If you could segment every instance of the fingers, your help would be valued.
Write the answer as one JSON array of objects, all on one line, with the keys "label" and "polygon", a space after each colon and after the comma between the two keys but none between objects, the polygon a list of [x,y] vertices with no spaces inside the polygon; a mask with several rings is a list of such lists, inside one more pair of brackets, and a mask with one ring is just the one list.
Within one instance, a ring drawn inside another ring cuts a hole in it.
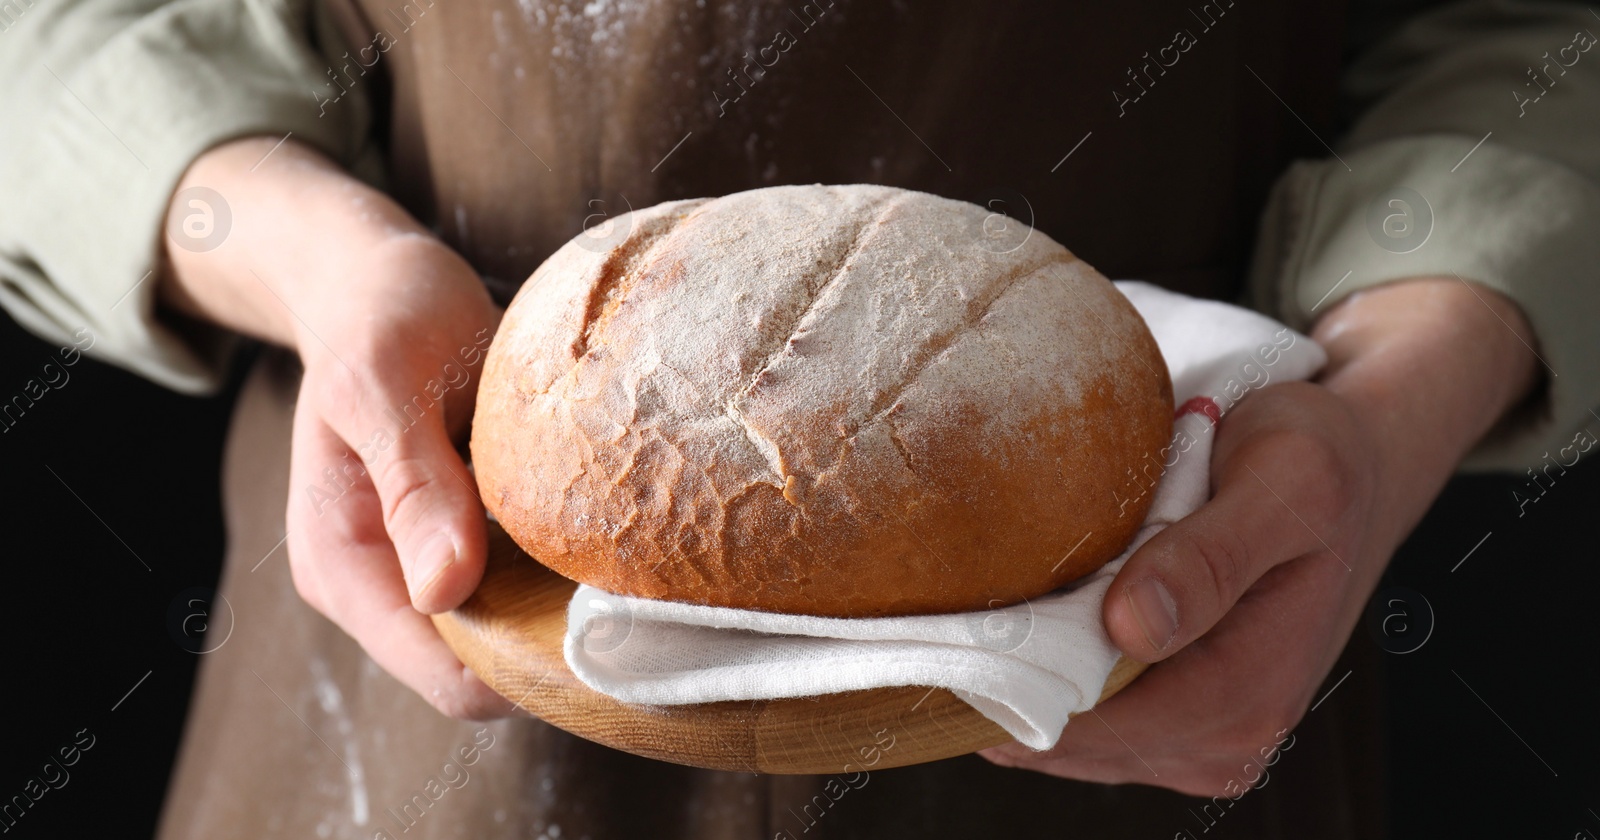
[{"label": "fingers", "polygon": [[1351,618],[1328,608],[1328,569],[1325,558],[1312,555],[1272,568],[1201,644],[1189,646],[1138,677],[1122,691],[1093,710],[1074,717],[1053,749],[1038,753],[1014,742],[979,753],[996,764],[1086,781],[1116,784],[1134,782],[1168,787],[1195,796],[1223,795],[1230,780],[1246,787],[1262,784],[1281,746],[1292,733],[1342,648],[1325,642],[1329,635],[1346,631]]},{"label": "fingers", "polygon": [[[1326,546],[1323,541],[1343,511],[1336,494],[1344,471],[1332,443],[1309,431],[1268,431],[1245,427],[1226,446],[1220,436],[1213,460],[1214,497],[1197,511],[1159,533],[1131,557],[1114,580],[1104,602],[1103,619],[1113,642],[1129,656],[1149,663],[1163,659],[1208,632],[1259,578],[1280,563]],[[1257,416],[1241,418],[1247,427],[1256,424]]]},{"label": "fingers", "polygon": [[381,503],[371,519],[381,522],[398,555],[411,605],[429,615],[455,608],[469,596],[481,580],[487,551],[485,515],[473,478],[451,442],[446,429],[445,405],[423,394],[406,395],[402,388],[367,386],[367,393],[378,392],[373,398],[356,401],[353,410],[328,411],[332,428],[342,439],[356,445]]},{"label": "fingers", "polygon": [[1129,559],[1108,591],[1103,608],[1104,621],[1114,643],[1129,656],[1147,662],[1160,661],[1212,628],[1242,594],[1280,557],[1305,552],[1308,535],[1281,509],[1267,506],[1273,499],[1246,474],[1245,481],[1233,481],[1197,512],[1160,532]]},{"label": "fingers", "polygon": [[441,711],[453,717],[477,719],[506,716],[513,712],[512,704],[487,687],[451,653],[428,618],[413,609],[390,538],[382,524],[380,498],[366,478],[358,477],[333,501],[306,489],[326,485],[325,468],[348,462],[349,449],[303,402],[296,412],[291,464],[291,496],[289,506],[289,557],[295,583],[303,597],[355,639],[375,662]]},{"label": "fingers", "polygon": [[1345,403],[1325,389],[1305,382],[1263,388],[1230,413],[1217,431],[1211,462],[1212,500],[1154,537],[1130,557],[1107,592],[1102,615],[1110,637],[1128,656],[1147,661],[1163,660],[1106,703],[1073,721],[1054,749],[1039,754],[1011,745],[982,752],[990,761],[1070,778],[1110,783],[1145,782],[1196,795],[1235,795],[1260,783],[1280,753],[1359,616],[1365,590],[1350,564],[1372,573],[1358,558],[1371,535],[1368,521],[1375,475],[1373,449]]}]

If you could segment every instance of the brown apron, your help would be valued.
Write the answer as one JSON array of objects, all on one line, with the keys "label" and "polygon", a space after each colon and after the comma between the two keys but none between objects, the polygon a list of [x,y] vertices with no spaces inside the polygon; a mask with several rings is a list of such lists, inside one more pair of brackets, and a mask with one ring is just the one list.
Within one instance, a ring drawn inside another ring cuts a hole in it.
[{"label": "brown apron", "polygon": [[[667,200],[791,183],[885,183],[974,201],[1040,228],[1112,277],[1144,278],[1192,294],[1231,298],[1238,290],[1257,216],[1272,179],[1290,159],[1322,151],[1300,118],[1328,134],[1343,18],[1338,4],[1156,4],[881,2],[738,3],[608,0],[551,5],[532,0],[329,0],[353,51],[333,64],[346,89],[361,86],[378,107],[393,194],[473,263],[502,301],[557,246],[602,218]],[[1268,784],[1219,816],[1198,801],[1156,788],[1083,784],[990,765],[975,756],[875,773],[816,817],[815,796],[841,790],[826,777],[770,777],[692,769],[631,757],[527,719],[481,724],[447,721],[374,665],[352,641],[295,596],[281,546],[290,425],[297,375],[291,362],[269,354],[244,387],[229,439],[224,482],[230,544],[221,590],[237,617],[232,637],[204,661],[160,837],[387,837],[714,838],[1049,835],[1340,838],[1381,836],[1382,754],[1372,647],[1358,636],[1337,668],[1356,674],[1297,729],[1297,741]],[[476,759],[463,778],[443,768],[465,747]]]}]

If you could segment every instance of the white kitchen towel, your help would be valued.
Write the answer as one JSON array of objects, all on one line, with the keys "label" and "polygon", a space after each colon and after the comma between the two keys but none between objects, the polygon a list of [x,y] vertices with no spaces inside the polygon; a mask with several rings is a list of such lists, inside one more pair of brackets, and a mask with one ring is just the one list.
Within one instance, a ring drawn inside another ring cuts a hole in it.
[{"label": "white kitchen towel", "polygon": [[1142,282],[1116,284],[1144,317],[1169,367],[1178,409],[1172,444],[1129,478],[1121,497],[1137,497],[1159,479],[1150,513],[1127,551],[1092,575],[1025,603],[983,612],[886,618],[840,619],[702,606],[620,596],[581,584],[569,604],[564,654],[569,667],[589,687],[628,703],[658,705],[810,696],[887,686],[935,686],[947,688],[1032,749],[1053,747],[1071,715],[1094,706],[1119,655],[1101,624],[1101,606],[1110,583],[1127,558],[1156,532],[1198,508],[1208,499],[1212,433],[1216,420],[1247,394],[1271,383],[1309,378],[1325,363],[1325,352],[1311,340],[1262,315],[1235,306],[1178,295]]}]

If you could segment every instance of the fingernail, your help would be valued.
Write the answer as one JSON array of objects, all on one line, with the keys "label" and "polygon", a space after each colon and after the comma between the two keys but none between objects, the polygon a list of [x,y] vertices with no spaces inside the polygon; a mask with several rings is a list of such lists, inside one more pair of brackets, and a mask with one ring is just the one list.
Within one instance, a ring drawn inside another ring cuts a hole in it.
[{"label": "fingernail", "polygon": [[408,580],[412,585],[412,598],[415,602],[432,589],[442,574],[457,561],[458,553],[453,539],[447,532],[439,532],[424,542],[413,560]]},{"label": "fingernail", "polygon": [[1178,628],[1177,606],[1175,600],[1165,586],[1157,578],[1146,578],[1131,586],[1125,595],[1136,619],[1150,644],[1157,651],[1164,650],[1174,637]]}]

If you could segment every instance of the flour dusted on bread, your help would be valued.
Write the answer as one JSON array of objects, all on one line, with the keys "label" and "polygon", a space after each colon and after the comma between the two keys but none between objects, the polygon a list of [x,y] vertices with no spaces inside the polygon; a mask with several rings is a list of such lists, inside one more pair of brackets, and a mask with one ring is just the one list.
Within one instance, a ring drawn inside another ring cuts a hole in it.
[{"label": "flour dusted on bread", "polygon": [[985,235],[986,209],[921,193],[874,186],[767,188],[714,199],[666,203],[614,220],[628,235],[608,250],[579,239],[559,250],[523,285],[490,349],[479,394],[471,448],[484,502],[525,551],[567,577],[618,593],[685,602],[829,616],[872,616],[986,609],[1041,594],[1098,568],[1131,541],[1150,500],[1116,496],[1170,434],[1171,394],[1164,363],[1140,317],[1106,279],[1037,230],[1000,250]]}]

